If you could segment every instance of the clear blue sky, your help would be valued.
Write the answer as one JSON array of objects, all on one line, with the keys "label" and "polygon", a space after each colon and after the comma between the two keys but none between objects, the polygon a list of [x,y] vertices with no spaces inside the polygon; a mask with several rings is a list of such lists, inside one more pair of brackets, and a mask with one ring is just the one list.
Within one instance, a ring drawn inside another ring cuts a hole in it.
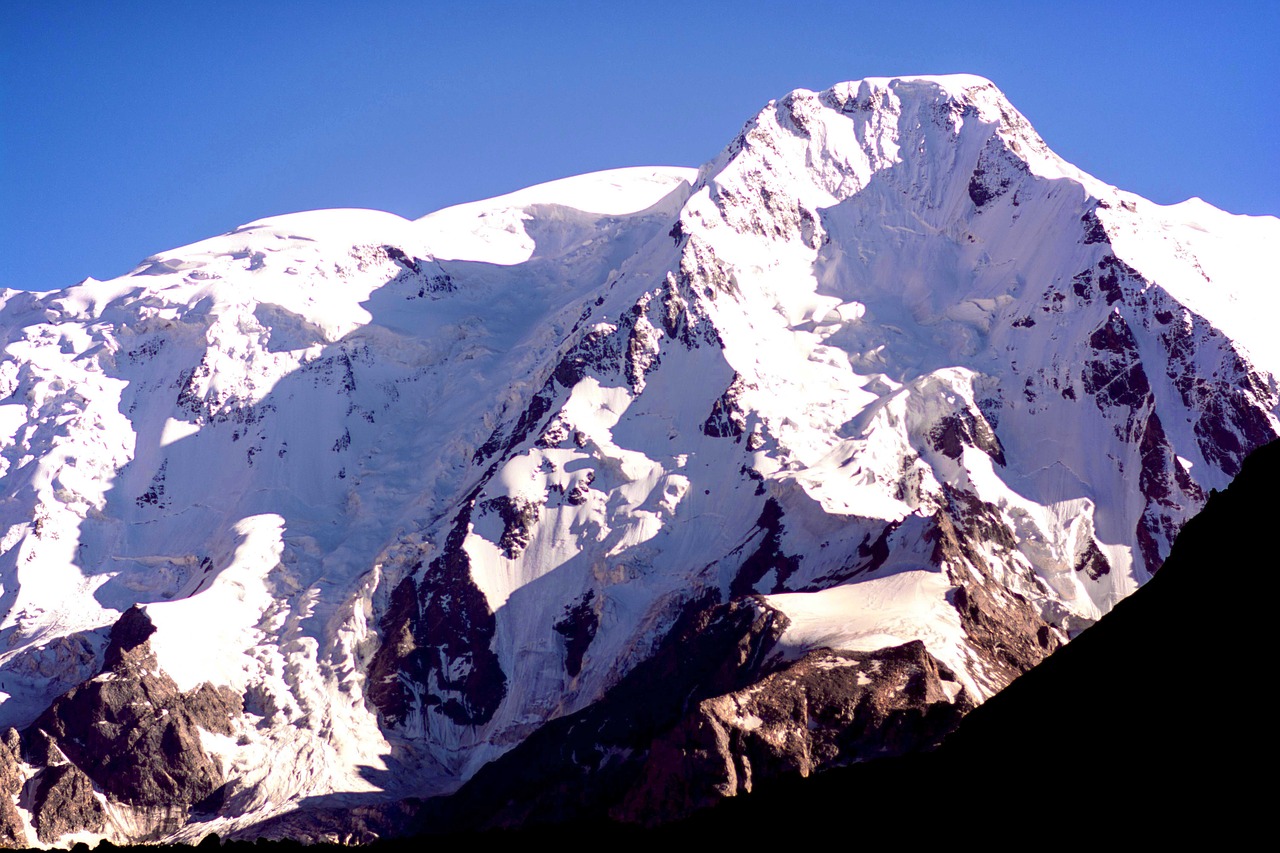
[{"label": "clear blue sky", "polygon": [[45,289],[122,274],[147,255],[210,236],[265,215],[323,207],[372,207],[410,216],[575,173],[639,164],[697,165],[713,156],[764,103],[797,87],[816,89],[859,77],[970,71],[994,80],[1060,155],[1104,180],[1165,204],[1197,195],[1231,212],[1280,215],[1280,3],[964,2],[517,2],[70,2],[0,0],[0,286]]}]

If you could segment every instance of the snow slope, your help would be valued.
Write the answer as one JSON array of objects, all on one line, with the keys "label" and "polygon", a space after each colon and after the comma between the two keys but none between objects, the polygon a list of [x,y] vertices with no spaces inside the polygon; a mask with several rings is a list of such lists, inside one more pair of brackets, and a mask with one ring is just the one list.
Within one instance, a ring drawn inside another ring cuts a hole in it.
[{"label": "snow slope", "polygon": [[1278,305],[1280,220],[1229,216],[1197,200],[1164,208],[1096,181],[1058,158],[988,81],[962,77],[870,79],[773,101],[701,170],[636,167],[571,178],[408,220],[375,211],[320,211],[269,218],[147,260],[129,275],[40,296],[8,290],[0,299],[5,359],[0,364],[0,725],[27,726],[59,693],[97,673],[108,627],[134,603],[152,618],[158,664],[186,691],[207,680],[245,697],[236,737],[205,735],[204,747],[220,756],[234,795],[220,814],[195,817],[174,838],[229,831],[300,806],[447,792],[549,720],[588,707],[653,650],[690,601],[758,595],[791,619],[777,654],[793,658],[819,646],[865,652],[919,638],[979,701],[1128,594],[1156,571],[1180,525],[1233,476],[1246,452],[1277,434],[1279,350],[1268,324]]}]

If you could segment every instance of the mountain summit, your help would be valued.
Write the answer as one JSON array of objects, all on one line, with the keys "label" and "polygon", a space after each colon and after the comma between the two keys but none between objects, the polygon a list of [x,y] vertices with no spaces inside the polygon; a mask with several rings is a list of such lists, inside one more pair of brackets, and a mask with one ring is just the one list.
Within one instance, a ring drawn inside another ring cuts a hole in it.
[{"label": "mountain summit", "polygon": [[[386,832],[603,817],[647,823],[678,817],[766,778],[931,747],[966,713],[1102,615],[1157,572],[1181,526],[1278,430],[1280,339],[1273,333],[1280,220],[1227,215],[1197,200],[1164,207],[1106,185],[1060,160],[991,83],[973,76],[869,79],[773,101],[702,169],[629,168],[571,178],[410,220],[372,211],[321,211],[270,218],[146,260],[130,275],[47,294],[0,294],[0,369],[0,725],[15,727],[0,746],[0,834],[16,843],[269,835],[355,840]],[[126,774],[104,753],[135,750]]]}]

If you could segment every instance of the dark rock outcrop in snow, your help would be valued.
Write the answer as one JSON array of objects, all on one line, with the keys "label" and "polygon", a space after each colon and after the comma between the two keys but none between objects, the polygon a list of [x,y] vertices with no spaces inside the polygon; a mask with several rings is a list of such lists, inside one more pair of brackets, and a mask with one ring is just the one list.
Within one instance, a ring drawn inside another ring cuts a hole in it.
[{"label": "dark rock outcrop in snow", "polygon": [[105,811],[94,795],[93,784],[87,775],[73,764],[63,764],[43,769],[32,780],[34,788],[32,799],[32,820],[38,839],[45,843],[52,843],[65,834],[79,832],[98,832],[104,828],[106,821]]},{"label": "dark rock outcrop in snow", "polygon": [[[1016,587],[1035,588],[1035,578],[1026,563],[1018,558],[1016,539],[996,508],[965,492],[946,488],[947,505],[936,513],[926,537],[933,543],[932,563],[945,571],[954,588],[949,596],[970,642],[985,654],[980,678],[996,691],[1036,664],[1061,644],[1065,633],[1045,621],[1041,613]],[[1022,575],[1022,585],[1011,582],[1007,574]]]},{"label": "dark rock outcrop in snow", "polygon": [[[417,586],[409,576],[401,580],[391,594],[389,607],[381,622],[382,642],[370,665],[368,699],[388,723],[400,722],[416,702],[458,724],[469,725],[485,722],[492,716],[506,692],[506,677],[491,647],[495,626],[494,614],[470,575],[470,560],[462,545],[469,532],[475,498],[473,494],[454,522],[441,554],[431,561]],[[411,571],[422,570],[419,561]]]},{"label": "dark rock outcrop in snow", "polygon": [[[241,712],[241,698],[227,689],[204,684],[185,694],[159,667],[147,639],[156,630],[143,610],[135,606],[124,613],[112,628],[102,673],[58,698],[24,733],[28,756],[50,761],[60,753],[70,762],[46,768],[36,791],[36,809],[47,808],[48,797],[64,797],[69,804],[84,792],[79,772],[112,800],[138,807],[188,807],[206,798],[225,781],[220,763],[203,749],[199,730],[232,735],[231,720]],[[87,805],[76,813],[91,815],[92,809]]]},{"label": "dark rock outcrop in snow", "polygon": [[750,791],[759,781],[806,775],[822,768],[928,748],[954,727],[973,704],[948,669],[937,662],[919,641],[873,652],[814,651],[789,664],[770,654],[787,625],[786,617],[759,598],[751,597],[720,605],[692,603],[658,650],[589,709],[547,724],[511,752],[484,768],[455,796],[428,802],[419,817],[420,827],[432,832],[604,819],[649,825],[676,819],[731,796]]}]

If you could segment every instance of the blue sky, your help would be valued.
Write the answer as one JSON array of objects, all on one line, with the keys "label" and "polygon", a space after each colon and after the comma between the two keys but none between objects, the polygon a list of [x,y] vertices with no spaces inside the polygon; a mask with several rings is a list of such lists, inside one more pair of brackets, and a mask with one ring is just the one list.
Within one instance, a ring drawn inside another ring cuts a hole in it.
[{"label": "blue sky", "polygon": [[559,177],[616,166],[651,164],[697,165],[710,158],[769,100],[798,87],[815,89],[866,76],[970,72],[994,80],[1058,153],[1103,180],[1166,204],[1196,195],[1234,213],[1280,215],[1280,115],[1274,90],[1280,77],[1280,3],[979,2],[579,2],[235,2],[71,3],[0,0],[0,286],[45,289],[122,274],[147,255],[210,236],[263,216],[322,207],[372,207],[410,216]]}]

